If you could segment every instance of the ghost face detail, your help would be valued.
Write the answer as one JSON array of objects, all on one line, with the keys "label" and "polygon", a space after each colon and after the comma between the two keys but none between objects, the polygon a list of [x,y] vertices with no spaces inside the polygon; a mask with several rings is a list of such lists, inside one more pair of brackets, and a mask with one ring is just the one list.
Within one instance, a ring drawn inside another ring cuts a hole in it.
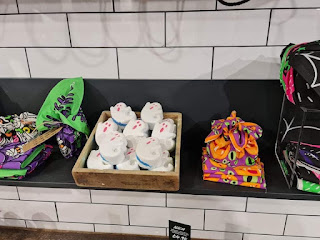
[{"label": "ghost face detail", "polygon": [[174,149],[175,145],[175,141],[174,140],[176,136],[176,125],[175,125],[173,120],[171,119],[166,119],[158,123],[156,123],[152,133],[152,137],[158,138],[163,148],[169,151],[175,150]]},{"label": "ghost face detail", "polygon": [[141,120],[133,120],[128,123],[123,132],[123,133],[127,139],[128,143],[128,147],[131,147],[136,148],[137,145],[141,138],[149,137],[148,136],[148,128],[149,130],[148,124]]},{"label": "ghost face detail", "polygon": [[148,102],[143,108],[141,111],[141,119],[147,123],[148,123],[150,129],[153,130],[155,123],[156,123],[160,122],[163,118],[163,112],[161,104],[156,102],[152,103]]},{"label": "ghost face detail", "polygon": [[98,123],[97,129],[95,135],[96,141],[99,146],[99,142],[100,144],[101,139],[103,139],[103,135],[109,132],[117,131],[118,129],[118,125],[111,119],[113,118],[109,118],[108,120],[102,123]]},{"label": "ghost face detail", "polygon": [[136,120],[136,115],[131,109],[131,107],[127,106],[125,103],[121,102],[110,108],[111,115],[113,120],[120,128],[120,129],[124,129],[124,128],[130,120]]},{"label": "ghost face detail", "polygon": [[124,161],[125,159],[125,153],[127,149],[126,147],[127,145],[127,141],[125,137],[122,133],[116,132],[109,132],[105,134],[102,137],[99,146],[100,153],[104,161],[108,162],[110,164],[115,165],[120,163]]}]

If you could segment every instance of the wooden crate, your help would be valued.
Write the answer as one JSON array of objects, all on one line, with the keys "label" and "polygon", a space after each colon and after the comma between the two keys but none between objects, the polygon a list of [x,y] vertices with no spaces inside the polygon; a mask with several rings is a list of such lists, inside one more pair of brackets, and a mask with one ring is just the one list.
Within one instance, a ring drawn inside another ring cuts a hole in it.
[{"label": "wooden crate", "polygon": [[[84,167],[91,150],[98,149],[95,140],[95,133],[97,128],[97,124],[93,130],[77,161],[72,170],[72,174],[75,181],[78,186],[85,187],[119,189],[146,190],[179,191],[180,161],[181,138],[182,124],[182,113],[169,112],[164,114],[164,118],[172,118],[177,126],[177,132],[175,154],[174,158],[175,168],[173,172],[160,172],[141,170],[143,171],[125,170],[101,170],[89,169]],[[106,121],[111,115],[109,111],[103,111],[97,123]],[[140,112],[136,112],[137,116],[140,117]]]}]

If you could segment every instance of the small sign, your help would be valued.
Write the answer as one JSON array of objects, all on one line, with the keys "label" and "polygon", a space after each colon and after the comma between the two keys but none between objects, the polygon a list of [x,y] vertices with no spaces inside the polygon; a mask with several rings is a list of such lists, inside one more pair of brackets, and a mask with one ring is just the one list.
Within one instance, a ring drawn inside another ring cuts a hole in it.
[{"label": "small sign", "polygon": [[191,238],[191,226],[169,220],[169,240],[190,240]]},{"label": "small sign", "polygon": [[23,145],[23,151],[25,152],[41,144],[50,138],[55,135],[59,132],[61,131],[62,127],[58,127],[60,128],[55,128],[50,130],[39,136],[27,143]]}]

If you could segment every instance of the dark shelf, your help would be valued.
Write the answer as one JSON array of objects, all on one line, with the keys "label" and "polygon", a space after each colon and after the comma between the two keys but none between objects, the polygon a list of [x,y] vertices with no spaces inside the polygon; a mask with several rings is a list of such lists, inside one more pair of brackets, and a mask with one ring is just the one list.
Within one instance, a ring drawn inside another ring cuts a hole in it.
[{"label": "dark shelf", "polygon": [[[180,189],[179,193],[185,194],[206,195],[238,196],[247,197],[272,198],[311,200],[320,200],[320,196],[315,194],[308,193],[288,188],[282,174],[276,158],[272,155],[262,155],[261,159],[266,161],[266,168],[265,166],[267,185],[267,190],[257,189],[212,182],[202,180],[202,174],[200,160],[201,151],[191,151],[187,149],[183,149],[181,160],[182,162],[181,168]],[[0,185],[24,186],[31,187],[67,188],[79,188],[74,182],[71,172],[76,159],[63,159],[57,148],[48,160],[46,164],[36,170],[30,175],[24,179],[19,181],[15,180],[0,180]],[[186,158],[194,158],[194,161],[189,160],[185,162]],[[183,164],[192,162],[195,164]]]}]

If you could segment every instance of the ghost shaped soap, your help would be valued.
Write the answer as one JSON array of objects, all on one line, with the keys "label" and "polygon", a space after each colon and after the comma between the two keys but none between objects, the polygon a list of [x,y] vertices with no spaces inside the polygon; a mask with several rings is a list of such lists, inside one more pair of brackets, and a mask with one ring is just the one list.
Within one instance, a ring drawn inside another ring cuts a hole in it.
[{"label": "ghost shaped soap", "polygon": [[155,124],[163,120],[163,112],[162,107],[160,103],[154,102],[153,103],[147,102],[141,111],[141,118],[144,122],[148,123],[150,131],[151,130],[153,130]]},{"label": "ghost shaped soap", "polygon": [[173,120],[171,119],[165,119],[158,123],[156,123],[151,136],[159,139],[160,141],[161,146],[162,144],[163,149],[170,151],[174,150],[175,145],[176,131],[176,126]]},{"label": "ghost shaped soap", "polygon": [[124,162],[117,165],[116,164],[116,169],[121,170],[140,170],[136,157],[135,149],[133,148],[129,148],[126,153],[125,156],[125,160]]},{"label": "ghost shaped soap", "polygon": [[92,169],[102,169],[100,170],[107,169],[113,169],[113,165],[107,163],[103,161],[98,150],[92,150],[89,155],[87,161],[87,168]]},{"label": "ghost shaped soap", "polygon": [[136,149],[137,144],[140,139],[146,137],[148,137],[148,132],[149,128],[147,123],[146,123],[142,120],[131,120],[127,125],[124,130],[123,133],[124,134],[126,138],[128,143],[128,147]]},{"label": "ghost shaped soap", "polygon": [[103,135],[98,144],[100,153],[103,160],[104,161],[112,165],[116,165],[123,162],[125,159],[125,153],[127,150],[126,145],[127,147],[127,141],[124,135],[121,133],[113,131],[112,132],[110,131]]},{"label": "ghost shaped soap", "polygon": [[136,120],[136,116],[135,112],[132,111],[131,107],[122,102],[118,103],[114,106],[110,107],[110,110],[113,121],[119,126],[119,128],[123,130],[130,120]]},{"label": "ghost shaped soap", "polygon": [[109,118],[107,121],[98,123],[97,128],[95,135],[95,138],[98,145],[99,145],[99,143],[103,137],[103,135],[107,133],[107,132],[114,131],[118,131],[119,127],[118,126],[112,119],[113,118]]},{"label": "ghost shaped soap", "polygon": [[159,167],[151,169],[151,171],[162,171],[166,172],[173,171],[174,169],[173,163],[173,159],[169,156],[169,152],[165,150],[164,152],[163,150],[163,165]]}]

